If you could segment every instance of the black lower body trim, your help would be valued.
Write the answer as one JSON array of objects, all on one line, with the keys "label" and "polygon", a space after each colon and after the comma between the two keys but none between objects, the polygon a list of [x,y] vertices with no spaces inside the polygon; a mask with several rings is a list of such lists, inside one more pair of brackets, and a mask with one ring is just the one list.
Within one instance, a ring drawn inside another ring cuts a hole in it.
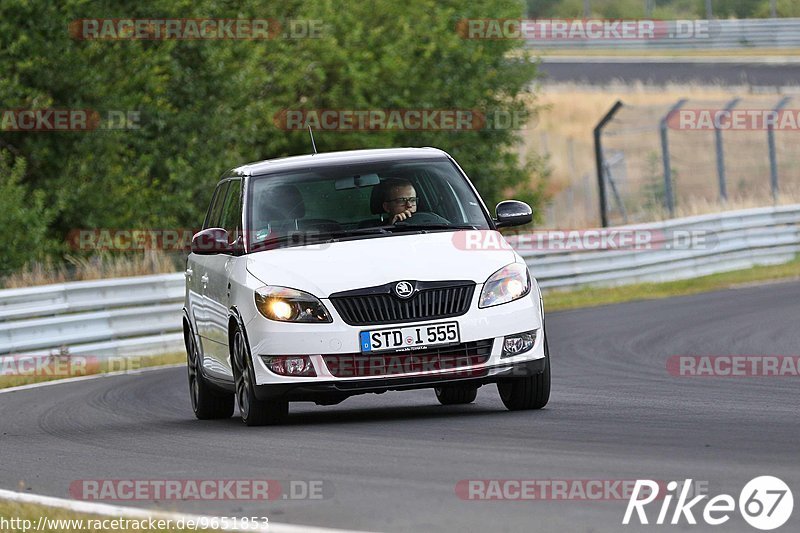
[{"label": "black lower body trim", "polygon": [[443,385],[460,384],[479,386],[501,380],[525,377],[542,373],[545,369],[546,359],[542,358],[511,365],[488,368],[458,370],[444,374],[370,379],[326,381],[317,383],[279,384],[257,385],[255,392],[256,397],[261,400],[312,401],[323,404],[332,404],[351,396],[360,394],[439,387]]}]

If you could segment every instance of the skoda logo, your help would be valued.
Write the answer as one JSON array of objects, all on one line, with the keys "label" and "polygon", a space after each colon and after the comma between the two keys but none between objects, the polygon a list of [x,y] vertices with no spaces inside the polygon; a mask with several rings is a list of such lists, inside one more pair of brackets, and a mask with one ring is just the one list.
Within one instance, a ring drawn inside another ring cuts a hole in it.
[{"label": "skoda logo", "polygon": [[394,290],[395,294],[400,298],[406,299],[411,297],[414,292],[414,286],[410,282],[406,281],[400,281],[395,285]]}]

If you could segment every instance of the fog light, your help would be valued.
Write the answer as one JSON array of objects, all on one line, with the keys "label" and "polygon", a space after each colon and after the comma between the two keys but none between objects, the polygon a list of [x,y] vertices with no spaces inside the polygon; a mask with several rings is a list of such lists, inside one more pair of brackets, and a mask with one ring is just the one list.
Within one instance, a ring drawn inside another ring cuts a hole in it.
[{"label": "fog light", "polygon": [[316,376],[314,368],[309,356],[263,356],[262,358],[270,371],[278,375],[287,376]]},{"label": "fog light", "polygon": [[506,336],[503,343],[503,349],[501,357],[509,357],[521,354],[532,349],[536,339],[537,331],[532,331]]}]

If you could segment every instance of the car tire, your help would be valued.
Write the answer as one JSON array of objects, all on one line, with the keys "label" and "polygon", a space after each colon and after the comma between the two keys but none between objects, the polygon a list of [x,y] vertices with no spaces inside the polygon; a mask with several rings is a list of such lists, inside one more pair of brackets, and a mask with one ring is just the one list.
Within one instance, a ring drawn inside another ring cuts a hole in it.
[{"label": "car tire", "polygon": [[544,340],[545,368],[541,373],[523,378],[514,378],[498,381],[497,385],[499,394],[503,403],[508,410],[531,410],[543,408],[549,401],[551,377],[549,351],[546,336]]},{"label": "car tire", "polygon": [[248,426],[260,426],[277,424],[283,421],[288,414],[288,401],[261,401],[255,395],[255,383],[250,349],[241,330],[237,329],[234,333],[231,348],[231,357],[234,369],[235,389],[235,396],[243,422]]},{"label": "car tire", "polygon": [[196,417],[201,420],[223,419],[232,417],[234,409],[234,395],[216,389],[208,383],[202,374],[202,367],[199,349],[194,336],[190,331],[186,330],[184,335],[187,354],[187,361],[190,395],[193,411]]},{"label": "car tire", "polygon": [[471,403],[476,399],[478,386],[452,385],[448,386],[438,387],[434,389],[436,397],[440,404],[445,405],[452,405],[467,404]]}]

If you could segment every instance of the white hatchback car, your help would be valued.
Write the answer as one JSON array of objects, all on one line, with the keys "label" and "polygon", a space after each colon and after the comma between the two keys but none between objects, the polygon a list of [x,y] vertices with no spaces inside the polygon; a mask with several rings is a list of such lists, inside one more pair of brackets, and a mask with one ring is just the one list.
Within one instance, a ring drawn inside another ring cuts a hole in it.
[{"label": "white hatchback car", "polygon": [[[472,403],[480,386],[494,382],[507,409],[539,409],[549,401],[550,366],[540,289],[521,257],[506,244],[496,229],[531,222],[531,207],[519,201],[500,202],[493,219],[464,172],[446,152],[431,148],[407,148],[315,154],[247,164],[227,172],[216,187],[202,230],[194,236],[186,270],[186,291],[183,323],[192,405],[198,419],[232,417],[235,402],[246,425],[261,425],[280,421],[287,414],[290,401],[313,401],[320,405],[333,405],[352,395],[433,387],[440,404]],[[505,246],[480,246],[489,241]]]}]

